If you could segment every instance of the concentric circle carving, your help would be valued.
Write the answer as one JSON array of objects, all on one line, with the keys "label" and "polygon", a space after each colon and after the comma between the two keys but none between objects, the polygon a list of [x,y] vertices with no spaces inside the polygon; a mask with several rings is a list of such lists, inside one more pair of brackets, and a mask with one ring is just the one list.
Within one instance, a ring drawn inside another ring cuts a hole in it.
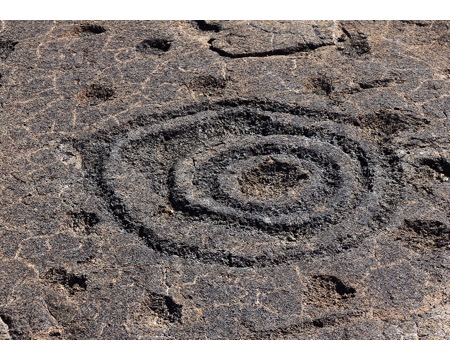
[{"label": "concentric circle carving", "polygon": [[208,262],[217,262],[232,266],[264,266],[287,262],[307,256],[318,256],[341,251],[356,246],[384,224],[395,204],[399,188],[397,163],[353,125],[325,116],[323,120],[316,116],[298,115],[289,112],[264,110],[247,106],[222,107],[174,117],[148,125],[143,124],[111,140],[108,157],[103,159],[101,174],[101,185],[113,211],[127,229],[138,233],[148,245],[157,251]]}]

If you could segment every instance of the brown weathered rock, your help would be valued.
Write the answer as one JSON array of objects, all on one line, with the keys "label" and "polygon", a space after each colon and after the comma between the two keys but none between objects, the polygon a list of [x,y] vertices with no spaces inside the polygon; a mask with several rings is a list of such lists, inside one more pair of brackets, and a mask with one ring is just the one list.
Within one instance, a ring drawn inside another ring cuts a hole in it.
[{"label": "brown weathered rock", "polygon": [[0,42],[0,339],[450,339],[450,102],[449,21],[229,21],[196,21],[2,22]]}]

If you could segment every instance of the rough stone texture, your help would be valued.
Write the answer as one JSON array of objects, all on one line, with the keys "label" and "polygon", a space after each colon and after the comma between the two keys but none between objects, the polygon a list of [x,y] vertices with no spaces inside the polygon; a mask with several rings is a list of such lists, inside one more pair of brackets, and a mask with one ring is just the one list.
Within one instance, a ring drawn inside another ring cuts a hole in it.
[{"label": "rough stone texture", "polygon": [[388,21],[364,22],[334,21],[270,22],[253,21],[93,22],[0,22],[0,339],[450,339],[450,50],[450,21]]}]

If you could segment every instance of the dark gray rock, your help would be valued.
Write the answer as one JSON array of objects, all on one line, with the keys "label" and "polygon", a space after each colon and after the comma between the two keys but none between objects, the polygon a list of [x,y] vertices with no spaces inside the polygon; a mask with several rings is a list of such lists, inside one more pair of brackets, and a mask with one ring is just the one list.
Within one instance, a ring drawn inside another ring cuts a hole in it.
[{"label": "dark gray rock", "polygon": [[450,339],[450,124],[449,21],[192,21],[110,21],[94,22],[6,21],[0,33],[0,339]]}]

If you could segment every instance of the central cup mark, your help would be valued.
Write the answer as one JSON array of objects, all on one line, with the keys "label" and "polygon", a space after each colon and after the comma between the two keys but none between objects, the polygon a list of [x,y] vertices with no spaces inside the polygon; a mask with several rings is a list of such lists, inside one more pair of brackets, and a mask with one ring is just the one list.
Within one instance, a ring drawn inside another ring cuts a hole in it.
[{"label": "central cup mark", "polygon": [[307,171],[291,163],[269,156],[259,164],[243,172],[238,180],[243,194],[249,198],[266,199],[277,199],[290,196],[294,192],[298,191],[302,181],[309,178]]}]

